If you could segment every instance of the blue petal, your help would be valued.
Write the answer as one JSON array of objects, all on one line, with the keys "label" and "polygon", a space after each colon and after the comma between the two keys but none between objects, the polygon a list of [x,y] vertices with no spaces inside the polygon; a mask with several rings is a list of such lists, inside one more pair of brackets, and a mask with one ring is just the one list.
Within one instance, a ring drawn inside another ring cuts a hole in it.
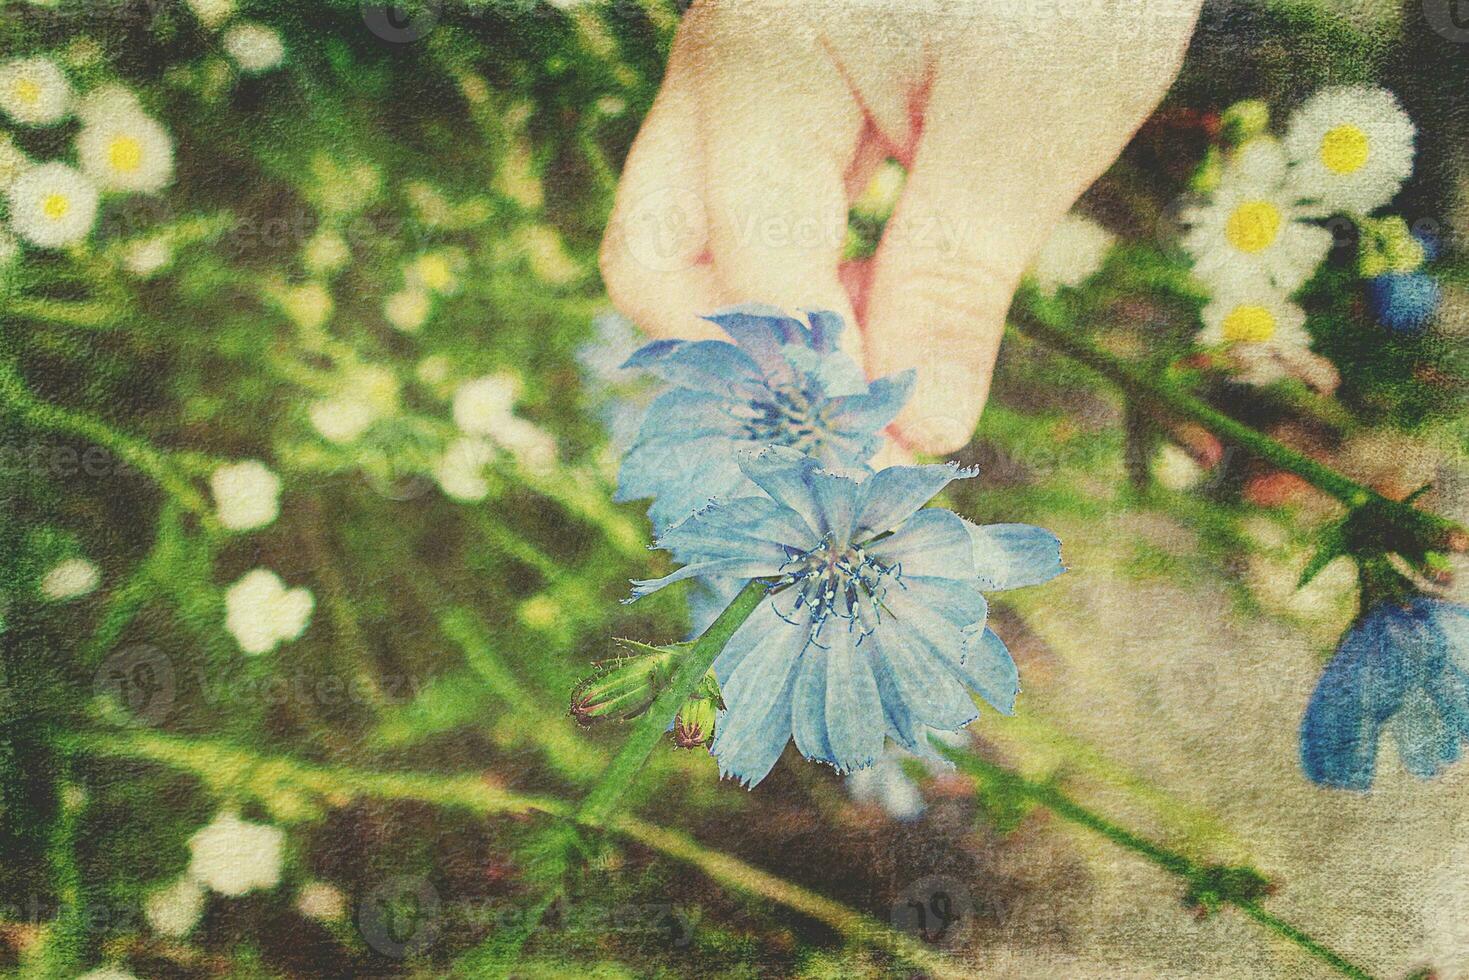
[{"label": "blue petal", "polygon": [[722,328],[759,366],[766,377],[783,378],[789,376],[790,368],[782,353],[783,348],[795,344],[810,346],[811,338],[805,325],[774,307],[762,304],[746,304],[718,311],[703,318]]},{"label": "blue petal", "polygon": [[1018,668],[1002,639],[991,629],[986,628],[968,633],[961,667],[967,683],[990,705],[1002,714],[1011,715],[1020,689]]},{"label": "blue petal", "polygon": [[[680,510],[686,502],[687,511],[674,515],[680,518],[704,505],[713,496],[725,494],[745,482],[735,456],[745,444],[722,436],[710,436],[690,440],[672,438],[638,443],[625,455],[618,476],[618,486],[614,499],[619,502],[650,498],[661,511]],[[666,524],[655,520],[657,527]]]},{"label": "blue petal", "polygon": [[736,403],[727,396],[694,391],[686,388],[678,388],[663,393],[649,406],[638,435],[638,443],[677,437],[683,440],[718,435],[737,441],[748,441],[744,426],[731,412]]},{"label": "blue petal", "polygon": [[893,533],[872,543],[866,549],[874,558],[888,565],[900,565],[903,580],[911,575],[954,579],[972,582],[974,578],[974,549],[966,522],[952,511],[936,508],[918,511]]},{"label": "blue petal", "polygon": [[818,541],[803,521],[789,509],[766,497],[745,497],[732,500],[715,501],[667,530],[657,540],[656,547],[672,552],[681,561],[739,557],[770,559],[782,565],[791,558],[791,548],[800,553],[815,547]]},{"label": "blue petal", "polygon": [[722,775],[732,775],[745,785],[753,786],[767,775],[791,737],[792,694],[797,675],[795,668],[800,652],[806,645],[806,633],[797,627],[768,631],[745,653],[724,684],[721,692],[727,707],[719,717],[711,750],[718,760]]},{"label": "blue petal", "polygon": [[1428,693],[1420,688],[1413,688],[1406,695],[1402,707],[1390,723],[1401,760],[1406,768],[1421,779],[1433,778],[1445,767],[1459,758],[1459,736],[1446,725]]},{"label": "blue petal", "polygon": [[893,421],[911,394],[917,374],[910,369],[900,373],[870,382],[865,393],[834,398],[827,410],[827,419],[830,429],[837,432],[867,434],[878,432]]},{"label": "blue petal", "polygon": [[799,751],[808,759],[834,763],[834,757],[828,737],[826,720],[827,670],[830,659],[823,651],[809,646],[800,658],[797,669],[799,674],[793,691],[791,725],[795,743]]},{"label": "blue petal", "polygon": [[691,578],[717,579],[722,578],[753,579],[777,574],[781,564],[780,560],[755,557],[734,557],[694,563],[683,567],[662,578],[646,580],[632,580],[632,596],[624,602],[630,602],[648,595],[676,582]]},{"label": "blue petal", "polygon": [[827,656],[825,719],[831,753],[830,761],[841,771],[849,771],[870,765],[882,751],[885,725],[883,706],[867,651],[856,647],[849,631],[835,630],[831,632],[830,648],[826,651],[809,651]]},{"label": "blue petal", "polygon": [[671,384],[713,394],[731,396],[745,386],[763,384],[761,366],[744,351],[732,344],[723,341],[705,340],[701,341],[659,340],[643,346],[626,361],[624,368],[647,370]]},{"label": "blue petal", "polygon": [[826,310],[812,310],[806,312],[810,325],[810,343],[812,348],[822,353],[830,353],[838,349],[840,337],[846,327],[843,318],[835,312]]},{"label": "blue petal", "polygon": [[802,610],[803,616],[783,618],[776,608],[774,596],[767,596],[727,642],[712,667],[721,686],[727,684],[745,659],[752,651],[783,636],[798,636],[803,643],[809,631],[809,610]]},{"label": "blue petal", "polygon": [[1469,673],[1469,607],[1444,601],[1424,599],[1420,601],[1420,608],[1439,633],[1446,657],[1461,671]]},{"label": "blue petal", "polygon": [[814,379],[823,393],[830,398],[867,395],[868,381],[860,366],[844,353],[820,353],[806,346],[787,345],[782,352],[787,362],[799,375]]},{"label": "blue petal", "polygon": [[981,589],[988,591],[1000,591],[1044,583],[1066,570],[1061,561],[1060,541],[1054,534],[1042,528],[1024,524],[1002,524],[979,526],[966,522],[973,544],[975,567]]},{"label": "blue petal", "polygon": [[757,454],[741,453],[739,465],[747,477],[774,499],[799,515],[818,536],[834,532],[841,524],[849,522],[843,503],[844,498],[856,499],[861,485],[849,478],[823,471],[814,459],[793,449],[771,446]]},{"label": "blue petal", "polygon": [[1449,727],[1461,738],[1469,739],[1469,676],[1451,663],[1446,663],[1441,671],[1427,681],[1426,688]]},{"label": "blue petal", "polygon": [[953,463],[917,466],[894,466],[883,469],[864,482],[855,535],[859,541],[892,529],[911,516],[953,480],[971,477],[975,472],[963,470]]},{"label": "blue petal", "polygon": [[936,612],[899,590],[889,590],[884,602],[893,614],[877,627],[867,642],[875,643],[882,659],[874,668],[891,670],[902,699],[913,717],[934,728],[951,731],[957,730],[978,716],[978,711],[952,667],[962,659],[964,643],[962,631]]}]

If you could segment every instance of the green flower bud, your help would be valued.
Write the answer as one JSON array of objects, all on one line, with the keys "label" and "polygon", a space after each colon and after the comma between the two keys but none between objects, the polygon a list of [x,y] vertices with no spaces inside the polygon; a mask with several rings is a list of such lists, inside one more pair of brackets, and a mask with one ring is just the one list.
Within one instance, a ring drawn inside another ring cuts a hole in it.
[{"label": "green flower bud", "polygon": [[1218,147],[1210,147],[1204,159],[1194,173],[1190,180],[1190,188],[1194,193],[1205,194],[1211,193],[1218,188],[1222,178],[1224,169],[1224,158]]},{"label": "green flower bud", "polygon": [[713,737],[717,715],[724,707],[717,680],[712,670],[707,673],[694,693],[686,700],[676,716],[673,729],[673,739],[679,748],[692,748],[708,743]]},{"label": "green flower bud", "polygon": [[584,725],[610,718],[630,719],[647,710],[659,693],[670,682],[678,656],[683,652],[682,647],[661,648],[624,640],[618,642],[633,654],[596,665],[597,673],[581,682],[573,692],[569,713]]}]

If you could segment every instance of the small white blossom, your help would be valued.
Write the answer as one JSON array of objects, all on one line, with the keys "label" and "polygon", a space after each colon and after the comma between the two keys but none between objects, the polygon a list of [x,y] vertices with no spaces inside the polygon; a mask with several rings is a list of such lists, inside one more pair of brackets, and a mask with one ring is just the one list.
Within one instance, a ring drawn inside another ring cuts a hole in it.
[{"label": "small white blossom", "polygon": [[82,241],[92,229],[98,207],[98,190],[89,178],[63,163],[49,162],[25,170],[8,189],[8,196],[12,226],[19,236],[40,247],[56,248]]},{"label": "small white blossom", "polygon": [[306,918],[324,922],[339,921],[346,915],[347,898],[340,889],[326,882],[312,881],[303,886],[297,896],[296,908]]},{"label": "small white blossom", "polygon": [[511,415],[519,390],[519,381],[512,375],[501,373],[478,378],[462,383],[454,393],[452,410],[455,423],[465,433],[476,435],[493,435],[498,427]]},{"label": "small white blossom", "polygon": [[1284,143],[1291,160],[1293,185],[1301,197],[1317,200],[1327,209],[1366,213],[1390,201],[1413,170],[1415,127],[1390,91],[1370,86],[1334,86],[1321,89],[1291,115]]},{"label": "small white blossom", "polygon": [[40,591],[46,598],[57,601],[62,601],[83,596],[95,590],[100,582],[100,570],[96,564],[84,558],[71,558],[58,563],[45,574],[40,583]]},{"label": "small white blossom", "polygon": [[222,41],[226,51],[243,72],[257,73],[269,70],[279,65],[283,59],[285,51],[279,34],[271,28],[252,22],[241,22],[233,25],[225,31]]},{"label": "small white blossom", "polygon": [[0,64],[0,108],[15,122],[27,125],[50,125],[61,121],[67,117],[72,95],[70,86],[58,65],[50,59],[42,57],[15,58]]},{"label": "small white blossom", "polygon": [[123,251],[122,264],[127,272],[140,278],[146,279],[167,268],[173,258],[172,245],[166,236],[160,235],[129,242]]},{"label": "small white blossom", "polygon": [[77,136],[76,145],[82,170],[105,190],[149,193],[159,191],[171,181],[173,176],[173,141],[167,130],[156,120],[139,112],[98,116],[87,121]]},{"label": "small white blossom", "polygon": [[318,275],[326,275],[340,270],[351,258],[350,246],[337,232],[324,229],[312,236],[303,249],[303,262],[309,272]]},{"label": "small white blossom", "polygon": [[203,885],[190,874],[185,874],[172,884],[149,895],[144,904],[145,917],[151,929],[158,934],[173,938],[183,937],[191,931],[200,918],[204,907],[205,893]]},{"label": "small white blossom", "polygon": [[392,326],[404,332],[411,333],[420,329],[427,320],[432,308],[432,296],[425,290],[414,288],[405,288],[386,297],[384,304],[384,316]]},{"label": "small white blossom", "polygon": [[272,889],[279,883],[282,869],[284,833],[277,827],[244,821],[232,812],[220,812],[210,824],[191,835],[188,845],[191,855],[188,874],[210,890],[229,897],[238,897],[256,889]]},{"label": "small white blossom", "polygon": [[228,530],[243,531],[263,527],[272,523],[278,517],[281,482],[278,476],[258,460],[247,460],[220,466],[211,475],[210,482],[220,523]]},{"label": "small white blossom", "polygon": [[202,25],[210,29],[217,28],[232,16],[235,11],[234,0],[188,0],[188,5]]},{"label": "small white blossom", "polygon": [[456,440],[448,446],[434,469],[434,477],[445,494],[452,499],[462,502],[474,502],[485,499],[489,492],[489,487],[484,475],[484,468],[495,459],[496,450],[490,443],[478,437],[466,436]]},{"label": "small white blossom", "polygon": [[306,587],[287,588],[275,572],[257,567],[228,588],[225,597],[227,630],[233,635],[243,651],[249,654],[267,653],[283,642],[294,640],[306,629],[314,607],[314,597]]}]

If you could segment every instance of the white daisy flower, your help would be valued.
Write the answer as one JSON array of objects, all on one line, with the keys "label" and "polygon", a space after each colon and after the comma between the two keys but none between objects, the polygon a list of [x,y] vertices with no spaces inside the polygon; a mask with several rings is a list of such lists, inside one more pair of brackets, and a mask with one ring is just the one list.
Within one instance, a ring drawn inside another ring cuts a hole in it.
[{"label": "white daisy flower", "polygon": [[283,864],[284,832],[278,827],[248,822],[231,812],[220,812],[209,824],[192,835],[188,842],[191,858],[187,874],[211,890],[228,897],[238,897],[256,889],[272,889],[279,883]]},{"label": "white daisy flower", "polygon": [[222,40],[225,50],[243,72],[256,73],[267,71],[279,65],[283,59],[285,51],[280,35],[271,28],[252,22],[241,22],[233,25],[224,33]]},{"label": "white daisy flower", "polygon": [[298,912],[306,918],[324,922],[340,921],[347,912],[347,898],[341,890],[326,882],[314,881],[304,885],[298,893],[295,905]]},{"label": "white daisy flower", "polygon": [[313,594],[304,587],[287,589],[281,579],[271,570],[258,568],[249,572],[226,590],[226,627],[247,654],[267,653],[283,642],[294,640],[306,629],[314,607]]},{"label": "white daisy flower", "polygon": [[122,258],[122,265],[127,272],[140,278],[147,279],[166,268],[173,260],[173,248],[167,236],[160,235],[131,242],[125,247]]},{"label": "white daisy flower", "polygon": [[1061,286],[1076,288],[1097,272],[1116,239],[1112,234],[1090,219],[1074,214],[1066,214],[1057,225],[1050,237],[1031,263],[1030,274],[1035,286],[1044,293],[1054,295]]},{"label": "white daisy flower", "polygon": [[144,114],[136,112],[94,117],[85,124],[77,135],[76,145],[82,170],[106,190],[150,193],[159,191],[171,181],[173,174],[173,141],[167,130],[159,122]]},{"label": "white daisy flower", "polygon": [[1225,171],[1231,181],[1246,181],[1268,186],[1280,186],[1286,178],[1289,164],[1286,154],[1279,140],[1267,135],[1258,135],[1241,144],[1230,156]]},{"label": "white daisy flower", "polygon": [[279,513],[279,497],[281,482],[278,476],[258,460],[246,460],[221,466],[211,474],[210,484],[220,522],[227,530],[244,531],[267,526],[275,520]]},{"label": "white daisy flower", "polygon": [[193,876],[186,873],[172,884],[149,895],[144,904],[144,915],[151,929],[160,935],[172,938],[179,938],[188,934],[198,921],[203,911],[205,896],[204,886]]},{"label": "white daisy flower", "polygon": [[23,172],[32,167],[32,161],[14,142],[8,134],[0,133],[0,192],[8,191]]},{"label": "white daisy flower", "polygon": [[85,238],[93,226],[98,206],[98,190],[87,177],[63,163],[49,162],[25,170],[8,190],[12,227],[22,238],[40,247],[56,248],[75,243]]},{"label": "white daisy flower", "polygon": [[484,474],[484,468],[494,461],[497,454],[494,446],[485,440],[474,436],[466,436],[457,439],[448,446],[434,468],[434,478],[448,497],[461,502],[474,502],[485,499],[489,492],[489,486]]},{"label": "white daisy flower", "polygon": [[83,596],[95,590],[100,582],[101,575],[100,570],[96,564],[84,558],[71,558],[58,563],[45,574],[40,583],[40,590],[43,596],[54,601],[63,601]]},{"label": "white daisy flower", "polygon": [[105,120],[110,117],[115,117],[133,114],[144,114],[143,106],[135,93],[123,85],[115,83],[106,83],[90,90],[78,99],[75,106],[75,115],[85,123],[91,123]]},{"label": "white daisy flower", "polygon": [[1289,122],[1284,142],[1293,166],[1292,176],[1297,192],[1333,210],[1364,213],[1386,204],[1398,191],[1413,169],[1415,127],[1392,93],[1384,89],[1366,86],[1338,86],[1321,89],[1294,112]]},{"label": "white daisy flower", "polygon": [[[1313,275],[1332,245],[1332,234],[1324,228],[1306,223],[1304,219],[1321,216],[1319,210],[1302,204],[1281,184],[1252,179],[1237,171],[1227,175],[1208,204],[1186,210],[1181,217],[1188,228],[1182,242],[1194,258],[1194,273],[1217,292],[1250,291],[1268,285],[1287,293],[1295,291]],[[1266,143],[1257,151],[1262,157],[1252,162],[1251,167],[1264,167],[1263,157],[1273,152]]]},{"label": "white daisy flower", "polygon": [[468,434],[494,436],[497,429],[511,414],[519,392],[519,381],[511,374],[499,373],[470,380],[459,385],[453,396],[452,409],[453,418],[460,430]]},{"label": "white daisy flower", "polygon": [[1196,338],[1201,346],[1226,349],[1234,367],[1233,374],[1238,380],[1257,385],[1269,384],[1289,376],[1298,377],[1313,387],[1325,391],[1335,388],[1338,378],[1330,362],[1310,351],[1311,338],[1305,329],[1305,312],[1281,293],[1262,290],[1217,297],[1206,306],[1201,314],[1205,325]]},{"label": "white daisy flower", "polygon": [[28,125],[50,125],[61,121],[67,116],[72,95],[70,86],[58,65],[52,60],[42,57],[12,59],[0,64],[0,108],[15,122]]},{"label": "white daisy flower", "polygon": [[426,290],[409,287],[387,296],[384,303],[384,316],[392,326],[404,332],[413,333],[420,329],[426,321],[432,310],[432,297]]},{"label": "white daisy flower", "polygon": [[211,29],[217,28],[232,16],[235,11],[234,0],[187,0],[188,5],[196,17],[204,27]]}]

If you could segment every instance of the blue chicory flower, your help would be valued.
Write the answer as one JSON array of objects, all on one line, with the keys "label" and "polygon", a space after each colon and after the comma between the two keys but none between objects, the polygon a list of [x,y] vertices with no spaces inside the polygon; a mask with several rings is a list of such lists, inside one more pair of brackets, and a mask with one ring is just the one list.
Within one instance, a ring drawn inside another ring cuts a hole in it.
[{"label": "blue chicory flower", "polygon": [[1009,714],[1019,690],[1017,667],[1001,639],[986,626],[987,606],[983,593],[1045,582],[1061,572],[1059,540],[1041,528],[1017,524],[976,527],[947,509],[919,509],[953,480],[974,475],[952,464],[890,467],[861,479],[829,471],[807,455],[780,446],[738,458],[741,473],[765,495],[715,501],[662,534],[656,545],[691,563],[664,578],[634,583],[634,599],[681,580],[772,579],[767,596],[728,642],[714,664],[725,704],[711,747],[723,772],[751,786],[765,777],[792,736],[803,755],[846,772],[870,766],[883,751],[885,734],[914,754],[934,757],[926,731],[957,731],[978,716],[971,689],[998,711]]},{"label": "blue chicory flower", "polygon": [[627,367],[647,369],[673,386],[651,404],[637,439],[622,462],[617,500],[653,499],[648,516],[660,532],[716,497],[754,492],[736,462],[736,452],[780,444],[807,453],[829,468],[842,471],[863,467],[882,444],[882,431],[904,405],[913,384],[912,371],[868,383],[858,365],[836,346],[844,325],[839,315],[821,310],[808,313],[809,325],[768,306],[739,306],[705,317],[725,331],[735,342],[659,340],[642,347],[626,363]]},{"label": "blue chicory flower", "polygon": [[1316,686],[1301,724],[1301,761],[1307,776],[1315,782],[1341,788],[1368,790],[1373,780],[1379,737],[1385,727],[1393,733],[1401,761],[1409,771],[1426,780],[1460,757],[1460,741],[1469,737],[1469,607],[1419,595],[1405,604],[1384,601],[1367,611],[1345,636]]},{"label": "blue chicory flower", "polygon": [[1396,333],[1413,334],[1422,330],[1439,305],[1441,294],[1440,286],[1435,278],[1421,271],[1406,274],[1385,274],[1372,278],[1368,284],[1368,292],[1378,322]]}]

